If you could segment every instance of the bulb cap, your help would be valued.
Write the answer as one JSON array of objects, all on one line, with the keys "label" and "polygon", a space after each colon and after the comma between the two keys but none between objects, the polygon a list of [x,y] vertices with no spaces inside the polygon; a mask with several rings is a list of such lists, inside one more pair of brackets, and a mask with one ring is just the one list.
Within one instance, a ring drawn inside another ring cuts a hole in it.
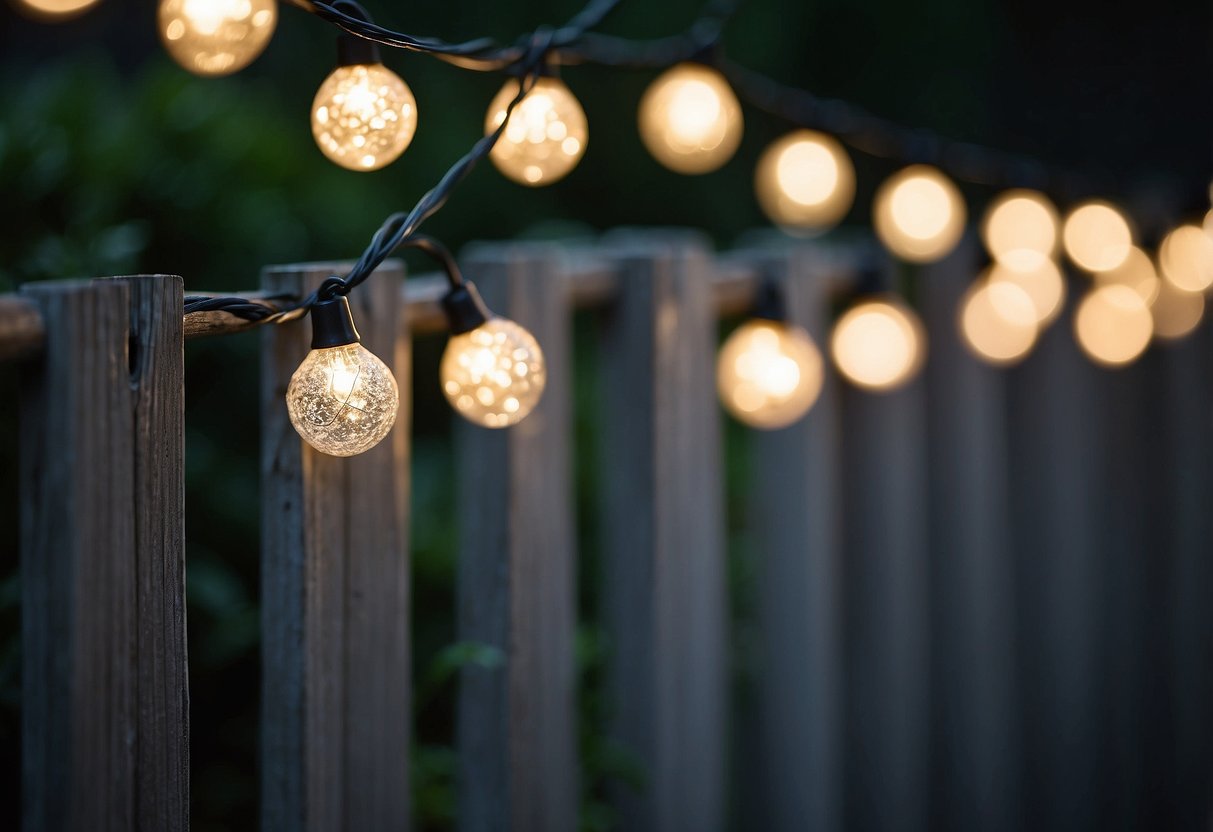
[{"label": "bulb cap", "polygon": [[337,65],[341,67],[357,65],[370,65],[383,63],[378,43],[347,34],[343,34],[337,38],[337,46],[338,56]]},{"label": "bulb cap", "polygon": [[473,283],[464,281],[458,285],[453,287],[442,297],[441,304],[447,318],[451,335],[458,335],[471,331],[482,325],[490,318],[491,314]]},{"label": "bulb cap", "polygon": [[322,349],[360,343],[360,336],[355,327],[348,301],[345,296],[339,296],[330,300],[319,301],[310,310],[313,328],[311,349]]}]

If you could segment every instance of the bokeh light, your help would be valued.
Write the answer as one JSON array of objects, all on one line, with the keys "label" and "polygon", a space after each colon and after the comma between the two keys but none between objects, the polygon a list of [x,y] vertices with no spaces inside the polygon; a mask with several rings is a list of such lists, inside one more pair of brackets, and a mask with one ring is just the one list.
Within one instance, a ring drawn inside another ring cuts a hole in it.
[{"label": "bokeh light", "polygon": [[1190,334],[1201,322],[1205,313],[1206,301],[1203,293],[1181,291],[1166,281],[1161,281],[1159,290],[1151,305],[1151,311],[1155,337],[1164,340],[1175,340]]},{"label": "bokeh light", "polygon": [[99,0],[14,0],[14,5],[17,10],[35,19],[50,22],[66,20],[81,14],[99,2]]},{"label": "bokeh light", "polygon": [[[571,91],[559,79],[544,77],[538,80],[526,96],[514,109],[503,133],[490,152],[490,157],[498,170],[513,181],[530,186],[549,185],[561,179],[574,169],[585,152],[588,139],[588,125],[583,109]],[[511,80],[506,83],[490,104],[486,117],[485,132],[492,133],[504,122],[508,105],[519,92],[518,81]]]},{"label": "bokeh light", "polygon": [[806,331],[799,327],[769,320],[753,320],[745,323],[732,333],[719,352],[717,366],[717,387],[722,403],[735,418],[752,427],[771,430],[788,426],[803,417],[819,397],[823,381],[823,362],[820,352]]},{"label": "bokeh light", "polygon": [[831,137],[810,130],[799,130],[786,135],[769,146],[760,158],[755,175],[755,191],[764,213],[775,223],[791,231],[824,229],[835,225],[848,211],[853,201],[855,184],[854,167],[844,149]]},{"label": "bokeh light", "polygon": [[1011,269],[996,263],[987,270],[982,277],[991,283],[1009,283],[1019,288],[1029,297],[1035,311],[1037,326],[1043,328],[1053,322],[1060,313],[1065,299],[1066,285],[1059,267],[1051,260],[1046,259],[1038,263],[1036,267],[1027,271]]},{"label": "bokeh light", "polygon": [[1023,271],[1030,271],[1037,268],[1045,261],[1051,259],[1057,250],[1059,218],[1055,207],[1043,194],[1029,190],[1013,190],[1001,194],[988,208],[981,227],[982,239],[989,254],[1000,264],[1008,268]]},{"label": "bokeh light", "polygon": [[313,102],[312,117],[313,136],[324,155],[336,164],[352,170],[369,171],[381,168],[397,159],[412,141],[417,125],[417,108],[412,92],[401,78],[381,64],[356,64],[336,68],[320,87]]},{"label": "bokeh light", "polygon": [[1063,228],[1063,240],[1066,253],[1075,264],[1088,271],[1095,272],[1111,270],[1122,264],[1128,256],[1133,242],[1131,229],[1125,217],[1111,204],[1099,201],[1089,201],[1077,206],[1067,215]]},{"label": "bokeh light", "polygon": [[1122,264],[1111,270],[1094,273],[1094,279],[1097,285],[1105,285],[1118,284],[1127,286],[1135,290],[1147,304],[1152,303],[1159,292],[1161,283],[1156,270],[1148,254],[1134,245]]},{"label": "bokeh light", "polygon": [[1135,290],[1125,285],[1114,284],[1093,287],[1080,302],[1074,317],[1074,331],[1080,347],[1096,363],[1109,367],[1122,366],[1137,359],[1149,344],[1153,331],[1152,317],[1147,304]]},{"label": "bokeh light", "polygon": [[1190,292],[1204,291],[1213,285],[1213,239],[1196,225],[1184,225],[1173,230],[1164,239],[1159,250],[1160,267],[1164,278],[1178,289]]},{"label": "bokeh light", "polygon": [[701,64],[681,63],[662,73],[646,90],[639,106],[638,123],[642,141],[651,154],[667,168],[683,174],[701,174],[717,170],[732,157],[740,143],[743,131],[743,118],[740,103],[725,78],[716,70]]},{"label": "bokeh light", "polygon": [[874,391],[885,391],[895,389],[910,381],[921,367],[926,353],[925,333],[915,313],[898,300],[865,300],[846,311],[837,322],[831,336],[831,354],[835,364],[844,377],[856,385]]},{"label": "bokeh light", "polygon": [[1028,354],[1036,342],[1039,331],[1036,306],[1026,291],[1013,282],[979,280],[971,286],[960,304],[959,329],[965,344],[975,356],[991,364],[1006,365],[1015,363]]},{"label": "bokeh light", "polygon": [[277,18],[276,0],[161,0],[158,13],[159,29],[162,41],[171,57],[184,68],[199,75],[209,76],[229,74],[244,68],[264,51],[275,29]]},{"label": "bokeh light", "polygon": [[955,185],[937,169],[923,165],[914,165],[899,171],[882,184],[875,197],[874,224],[881,241],[896,255],[911,262],[929,262],[942,258],[954,248],[962,235],[966,217],[964,202]]}]

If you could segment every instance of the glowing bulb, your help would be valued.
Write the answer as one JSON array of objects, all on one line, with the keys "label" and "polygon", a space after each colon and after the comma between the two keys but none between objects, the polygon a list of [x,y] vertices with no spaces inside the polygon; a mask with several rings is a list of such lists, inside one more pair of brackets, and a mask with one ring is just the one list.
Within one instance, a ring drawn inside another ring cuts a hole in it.
[{"label": "glowing bulb", "polygon": [[26,13],[31,17],[49,22],[66,20],[82,13],[97,3],[99,0],[17,0],[16,8]]},{"label": "glowing bulb", "polygon": [[951,181],[935,168],[923,165],[914,165],[899,171],[882,184],[875,198],[874,221],[877,234],[885,245],[896,255],[911,262],[930,262],[941,258],[953,249],[962,235],[966,217],[963,199]]},{"label": "glowing bulb", "polygon": [[1066,252],[1075,265],[1092,272],[1107,271],[1120,266],[1129,255],[1132,244],[1132,233],[1127,221],[1117,209],[1105,202],[1091,201],[1082,204],[1073,209],[1066,218],[1063,228],[1063,241]]},{"label": "glowing bulb", "polygon": [[1025,357],[1035,344],[1039,330],[1037,319],[1037,309],[1028,293],[1013,281],[979,281],[968,290],[962,302],[959,319],[961,335],[968,348],[979,358],[996,365],[1009,365]]},{"label": "glowing bulb", "polygon": [[1150,257],[1142,250],[1133,245],[1122,264],[1111,270],[1095,273],[1094,278],[1097,285],[1121,284],[1134,289],[1148,305],[1154,301],[1160,290],[1161,283]]},{"label": "glowing bulb", "polygon": [[647,149],[661,164],[674,171],[685,174],[701,174],[717,170],[731,158],[739,146],[743,130],[742,110],[736,96],[723,76],[711,67],[692,63],[681,63],[662,73],[646,90],[640,103],[638,121],[641,138]]},{"label": "glowing bulb", "polygon": [[1135,360],[1148,346],[1153,329],[1151,314],[1147,304],[1135,290],[1120,284],[1094,287],[1080,302],[1074,318],[1074,331],[1080,347],[1094,362],[1107,366],[1122,366]]},{"label": "glowing bulb", "polygon": [[776,429],[788,426],[802,417],[814,404],[820,393],[823,381],[823,362],[819,351],[807,332],[798,327],[769,320],[753,320],[742,325],[726,340],[719,353],[717,365],[717,389],[724,406],[738,420],[752,427],[763,429]]},{"label": "glowing bulb", "polygon": [[1204,315],[1206,303],[1203,293],[1181,291],[1166,281],[1162,281],[1159,290],[1150,307],[1154,329],[1154,337],[1165,340],[1173,340],[1181,338],[1192,332],[1200,323]]},{"label": "glowing bulb", "polygon": [[184,68],[199,75],[223,75],[239,71],[257,58],[267,45],[276,25],[277,11],[275,0],[161,0],[158,15],[161,38],[171,57]]},{"label": "glowing bulb", "polygon": [[1164,239],[1159,250],[1160,265],[1164,278],[1178,289],[1189,292],[1201,292],[1213,285],[1213,239],[1200,228],[1194,225],[1185,225],[1171,231]]},{"label": "glowing bulb", "polygon": [[394,426],[398,407],[398,389],[394,378],[385,364],[359,343],[312,350],[291,378],[287,393],[288,412],[292,423],[304,440],[319,452],[335,456],[350,456],[362,453],[379,443]]},{"label": "glowing bulb", "polygon": [[1036,325],[1042,328],[1051,323],[1060,313],[1065,296],[1065,282],[1059,269],[1053,261],[1047,259],[1040,262],[1035,268],[1025,271],[1011,269],[997,263],[992,266],[981,277],[989,283],[1010,283],[1026,293],[1033,305],[1036,315]]},{"label": "glowing bulb", "polygon": [[831,337],[831,351],[834,362],[842,374],[854,384],[875,391],[893,390],[911,380],[920,368],[925,357],[925,336],[916,315],[898,301],[871,300],[863,302],[849,309],[837,322]]},{"label": "glowing bulb", "polygon": [[[588,138],[588,129],[585,114],[575,96],[557,79],[545,77],[539,79],[527,95],[514,109],[503,133],[490,152],[490,157],[500,172],[518,183],[533,186],[553,184],[571,172],[584,154]],[[518,92],[518,81],[508,81],[491,103],[486,118],[486,133],[492,133],[504,122],[507,108]]]},{"label": "glowing bulb", "polygon": [[807,130],[800,130],[786,135],[771,145],[763,154],[756,169],[755,180],[756,193],[762,209],[773,222],[790,230],[827,228],[836,224],[850,208],[854,193],[854,168],[843,148],[831,138],[823,134]]},{"label": "glowing bulb", "polygon": [[545,361],[540,346],[530,332],[515,322],[500,318],[491,318],[474,330],[451,337],[440,362],[441,385],[448,401],[461,416],[476,424],[492,428],[506,427],[518,423],[530,413],[540,400],[546,381]]},{"label": "glowing bulb", "polygon": [[1001,195],[988,209],[980,231],[987,250],[998,263],[1008,268],[1023,271],[1033,270],[1052,257],[1056,250],[1058,239],[1058,215],[1051,202],[1040,193],[1028,190],[1012,190]]},{"label": "glowing bulb", "polygon": [[415,133],[417,121],[416,103],[410,89],[401,78],[381,64],[355,64],[336,68],[322,84],[315,97],[312,109],[312,131],[317,144],[326,157],[340,166],[353,170],[367,171],[379,169],[394,161],[408,147]]}]

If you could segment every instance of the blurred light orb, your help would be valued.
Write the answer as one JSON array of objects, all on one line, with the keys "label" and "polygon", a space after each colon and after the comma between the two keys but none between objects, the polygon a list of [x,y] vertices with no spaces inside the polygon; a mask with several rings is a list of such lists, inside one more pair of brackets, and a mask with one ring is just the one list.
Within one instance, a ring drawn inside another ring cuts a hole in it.
[{"label": "blurred light orb", "polygon": [[1151,308],[1155,337],[1162,340],[1177,340],[1189,334],[1202,322],[1206,305],[1204,294],[1199,292],[1185,292],[1176,288],[1168,282],[1162,280],[1160,288],[1152,303]]},{"label": "blurred light orb", "polygon": [[982,276],[989,283],[1008,283],[1021,289],[1029,298],[1035,311],[1036,325],[1042,329],[1052,323],[1061,312],[1066,293],[1065,281],[1058,266],[1052,260],[1046,259],[1038,263],[1036,267],[1030,270],[1015,270],[995,262]]},{"label": "blurred light orb", "polygon": [[[503,133],[490,152],[490,157],[500,172],[513,181],[530,186],[549,185],[561,179],[574,169],[585,152],[588,139],[588,127],[585,114],[578,100],[560,80],[549,77],[541,77],[513,111]],[[497,130],[505,120],[507,108],[519,91],[518,81],[509,80],[490,104],[486,117],[485,130],[487,134]]]},{"label": "blurred light orb", "polygon": [[100,0],[15,0],[15,8],[30,17],[46,22],[55,22],[67,20],[84,12],[96,4]]},{"label": "blurred light orb", "polygon": [[1105,285],[1118,284],[1127,286],[1135,290],[1147,305],[1152,304],[1159,292],[1162,283],[1148,254],[1136,246],[1132,246],[1124,262],[1115,268],[1107,271],[1095,273],[1094,278],[1096,285]]},{"label": "blurred light orb", "polygon": [[158,15],[160,36],[170,56],[184,68],[199,75],[210,76],[230,74],[242,69],[258,57],[266,47],[273,33],[277,18],[276,0],[161,0]]},{"label": "blurred light orb", "polygon": [[755,189],[760,206],[772,222],[791,231],[824,229],[835,225],[848,211],[853,201],[855,184],[854,168],[844,149],[833,139],[823,134],[807,130],[798,130],[781,138],[768,147],[759,160],[755,176]]},{"label": "blurred light orb", "polygon": [[417,125],[417,108],[412,92],[401,78],[381,64],[357,64],[337,67],[323,82],[314,99],[312,110],[312,132],[318,147],[333,162],[350,170],[369,171],[381,168],[397,159],[412,141]]},{"label": "blurred light orb", "polygon": [[390,431],[396,420],[399,401],[397,384],[389,368],[376,356],[358,343],[312,350],[291,377],[286,396],[289,418],[299,434],[313,448],[328,455],[344,457],[363,453],[378,444]]},{"label": "blurred light orb", "polygon": [[717,363],[717,387],[722,403],[733,416],[748,426],[769,430],[783,428],[799,420],[813,406],[821,391],[824,374],[823,362],[820,352],[806,331],[799,327],[771,320],[752,320],[745,323],[730,335],[720,350]]},{"label": "blurred light orb", "polygon": [[994,365],[1005,366],[1015,363],[1027,355],[1035,344],[1039,331],[1037,308],[1028,293],[1015,282],[979,280],[971,286],[962,300],[959,317],[959,327],[964,343],[976,357]]},{"label": "blurred light orb", "polygon": [[649,152],[663,165],[676,172],[686,174],[704,174],[720,168],[733,156],[740,143],[743,131],[743,118],[740,103],[725,78],[715,69],[697,63],[681,63],[664,72],[653,81],[643,95],[639,108],[638,121],[641,138]]},{"label": "blurred light orb", "polygon": [[1185,225],[1172,230],[1164,239],[1159,250],[1159,261],[1164,278],[1176,288],[1188,292],[1203,292],[1213,284],[1213,238],[1206,234],[1202,228],[1194,225]]},{"label": "blurred light orb", "polygon": [[831,337],[831,354],[835,364],[844,377],[856,385],[872,391],[889,391],[902,386],[913,378],[922,365],[926,353],[925,333],[915,313],[898,301],[868,300],[853,306],[838,319]]},{"label": "blurred light orb", "polygon": [[1085,270],[1093,272],[1108,271],[1121,265],[1129,255],[1133,242],[1131,229],[1125,217],[1109,203],[1098,201],[1089,201],[1077,206],[1066,217],[1063,228],[1063,242],[1066,253],[1074,263]]},{"label": "blurred light orb", "polygon": [[1119,284],[1093,287],[1078,305],[1074,320],[1074,331],[1080,347],[1096,363],[1110,367],[1123,366],[1137,359],[1149,344],[1153,331],[1153,320],[1148,306],[1135,289]]},{"label": "blurred light orb", "polygon": [[1039,267],[1041,263],[1052,258],[1057,249],[1059,219],[1055,207],[1043,194],[1029,190],[1011,190],[1000,195],[988,208],[981,227],[982,239],[989,254],[1000,264],[1010,269],[1029,271]]},{"label": "blurred light orb", "polygon": [[876,194],[874,208],[874,223],[878,236],[887,248],[902,259],[918,263],[930,262],[944,257],[956,246],[963,232],[966,216],[964,202],[958,189],[944,174],[930,166],[914,165],[903,169],[885,181]]},{"label": "blurred light orb", "polygon": [[440,363],[440,378],[444,394],[455,411],[472,423],[491,428],[502,428],[518,423],[532,411],[541,398],[546,380],[546,366],[541,348],[531,333],[520,325],[508,319],[492,318],[473,330],[450,338]]}]

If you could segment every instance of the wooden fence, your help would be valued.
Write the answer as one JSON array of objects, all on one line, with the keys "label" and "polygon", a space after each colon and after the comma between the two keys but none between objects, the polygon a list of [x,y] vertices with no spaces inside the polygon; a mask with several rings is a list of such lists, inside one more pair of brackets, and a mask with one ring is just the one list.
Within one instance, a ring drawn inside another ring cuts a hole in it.
[{"label": "wooden fence", "polygon": [[[506,661],[462,670],[458,701],[459,829],[534,832],[577,829],[580,788],[573,639],[577,611],[572,425],[573,309],[596,309],[603,624],[610,641],[611,736],[644,764],[644,784],[616,784],[611,793],[621,830],[981,830],[1208,829],[1211,758],[1213,587],[1213,351],[1208,328],[1119,372],[1099,371],[1080,357],[1065,322],[1054,327],[1022,367],[999,372],[971,359],[956,336],[955,307],[978,265],[973,244],[920,273],[912,288],[931,340],[923,375],[899,392],[874,396],[830,378],[809,417],[784,431],[749,435],[751,476],[726,511],[722,418],[712,387],[719,319],[744,313],[760,279],[782,283],[790,316],[825,347],[834,307],[854,285],[866,250],[806,245],[714,256],[695,235],[611,234],[594,250],[518,244],[476,247],[464,265],[492,308],[532,329],[548,357],[548,388],[536,412],[510,431],[458,426],[458,638],[497,647]],[[189,782],[183,507],[183,338],[251,328],[219,312],[183,316],[180,277],[139,277],[33,284],[0,301],[0,357],[20,358],[24,826],[28,830],[180,830],[189,827]],[[389,439],[363,456],[342,460],[313,453],[290,428],[282,396],[309,343],[306,322],[262,328],[262,828],[268,831],[405,830],[410,824],[409,400],[411,340],[441,331],[440,279],[411,278],[393,261],[350,298],[366,345],[392,367],[402,390],[401,417]],[[265,292],[304,294],[335,268],[316,263],[267,269]],[[755,616],[739,622],[730,614],[730,561],[746,580]]]}]

